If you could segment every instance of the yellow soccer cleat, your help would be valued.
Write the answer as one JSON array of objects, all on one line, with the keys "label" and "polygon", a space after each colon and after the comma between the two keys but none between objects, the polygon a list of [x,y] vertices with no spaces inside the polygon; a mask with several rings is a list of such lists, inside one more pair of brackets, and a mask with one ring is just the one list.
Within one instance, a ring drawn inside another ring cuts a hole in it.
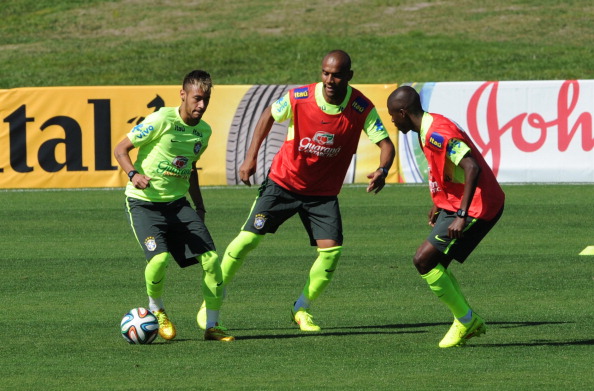
[{"label": "yellow soccer cleat", "polygon": [[204,337],[204,340],[212,340],[224,342],[228,342],[235,341],[235,337],[229,335],[225,333],[225,332],[220,326],[217,326],[209,328],[205,331]]},{"label": "yellow soccer cleat", "polygon": [[292,321],[300,326],[301,331],[312,332],[316,332],[322,330],[318,325],[313,322],[313,317],[308,310],[303,308],[299,308],[295,313],[292,308],[292,311],[291,309]]},{"label": "yellow soccer cleat", "polygon": [[473,313],[471,322],[467,324],[462,324],[459,320],[455,319],[449,330],[439,344],[439,348],[447,348],[457,346],[463,346],[467,341],[469,339],[473,337],[478,337],[486,332],[487,328],[485,322],[477,315]]},{"label": "yellow soccer cleat", "polygon": [[160,310],[152,312],[158,320],[159,326],[159,334],[163,339],[168,340],[172,340],[176,335],[176,331],[175,327],[168,317],[164,310]]}]

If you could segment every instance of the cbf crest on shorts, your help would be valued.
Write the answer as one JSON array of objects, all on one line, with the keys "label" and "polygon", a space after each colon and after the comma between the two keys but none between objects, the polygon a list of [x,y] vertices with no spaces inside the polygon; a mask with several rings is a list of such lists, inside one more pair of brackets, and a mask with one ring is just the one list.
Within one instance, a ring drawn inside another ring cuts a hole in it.
[{"label": "cbf crest on shorts", "polygon": [[148,251],[152,251],[151,252],[156,250],[157,246],[155,239],[153,236],[149,236],[144,240],[144,244]]},{"label": "cbf crest on shorts", "polygon": [[264,214],[258,214],[255,216],[254,223],[254,227],[259,230],[263,228],[265,224],[267,218],[266,217]]}]

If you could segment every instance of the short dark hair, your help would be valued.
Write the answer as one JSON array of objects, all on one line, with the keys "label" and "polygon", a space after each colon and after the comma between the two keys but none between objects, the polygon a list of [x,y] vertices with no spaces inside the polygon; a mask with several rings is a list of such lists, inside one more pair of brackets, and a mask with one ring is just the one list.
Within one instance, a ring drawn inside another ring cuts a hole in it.
[{"label": "short dark hair", "polygon": [[420,114],[424,111],[422,107],[419,93],[411,86],[405,85],[406,86],[401,86],[392,92],[388,98],[388,104],[392,106],[398,106],[397,109],[405,109],[412,114]]},{"label": "short dark hair", "polygon": [[193,70],[186,75],[183,81],[183,89],[186,90],[187,86],[194,85],[200,88],[204,93],[208,93],[213,86],[210,74],[208,72],[201,70]]},{"label": "short dark hair", "polygon": [[341,60],[342,62],[343,68],[342,70],[346,71],[350,71],[351,69],[351,58],[348,53],[347,53],[343,50],[336,49],[338,50],[333,50],[329,52],[325,55],[324,59],[331,57],[333,57]]}]

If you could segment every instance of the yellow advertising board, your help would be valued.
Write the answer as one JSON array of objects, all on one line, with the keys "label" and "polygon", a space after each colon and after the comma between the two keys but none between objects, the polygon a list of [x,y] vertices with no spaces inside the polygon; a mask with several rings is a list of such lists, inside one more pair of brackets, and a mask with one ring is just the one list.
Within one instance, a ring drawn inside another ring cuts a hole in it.
[{"label": "yellow advertising board", "polygon": [[[0,91],[0,189],[59,188],[85,188],[124,187],[128,178],[119,168],[113,156],[113,148],[131,129],[148,115],[161,107],[180,105],[179,86],[107,86],[103,87],[67,87],[21,88]],[[216,85],[213,90],[209,108],[203,118],[214,130],[207,150],[198,163],[201,185],[237,184],[236,169],[243,159],[256,122],[262,110],[293,86],[255,85],[222,86]],[[375,170],[379,161],[379,149],[363,136],[347,182],[364,183],[368,173]],[[385,108],[386,98],[397,85],[354,85],[374,102],[395,144],[398,138]],[[261,151],[263,161],[254,179],[256,183],[261,181],[286,132],[286,124],[276,124]],[[387,181],[399,182],[398,168],[394,166]]]}]

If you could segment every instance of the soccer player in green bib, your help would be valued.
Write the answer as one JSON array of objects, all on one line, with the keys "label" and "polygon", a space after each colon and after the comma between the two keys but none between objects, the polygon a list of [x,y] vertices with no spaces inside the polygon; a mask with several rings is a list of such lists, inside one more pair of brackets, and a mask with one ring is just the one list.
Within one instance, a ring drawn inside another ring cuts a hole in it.
[{"label": "soccer player in green bib", "polygon": [[[212,86],[211,76],[205,71],[195,70],[185,76],[180,94],[181,102],[180,107],[164,107],[148,116],[142,123],[134,127],[114,149],[114,154],[121,168],[127,173],[129,180],[125,191],[127,216],[137,240],[144,251],[146,261],[145,278],[150,310],[159,320],[159,335],[168,341],[176,337],[176,329],[165,310],[163,299],[163,293],[167,267],[172,257],[183,268],[199,263],[203,270],[201,288],[207,311],[207,325],[204,335],[204,340],[233,341],[234,337],[228,335],[218,324],[219,311],[222,303],[222,274],[220,261],[210,234],[204,223],[204,209],[195,164],[207,147],[212,132],[211,127],[201,119],[209,104]],[[137,160],[132,162],[129,151],[138,147]],[[192,208],[186,197],[188,191],[197,209]]]}]

